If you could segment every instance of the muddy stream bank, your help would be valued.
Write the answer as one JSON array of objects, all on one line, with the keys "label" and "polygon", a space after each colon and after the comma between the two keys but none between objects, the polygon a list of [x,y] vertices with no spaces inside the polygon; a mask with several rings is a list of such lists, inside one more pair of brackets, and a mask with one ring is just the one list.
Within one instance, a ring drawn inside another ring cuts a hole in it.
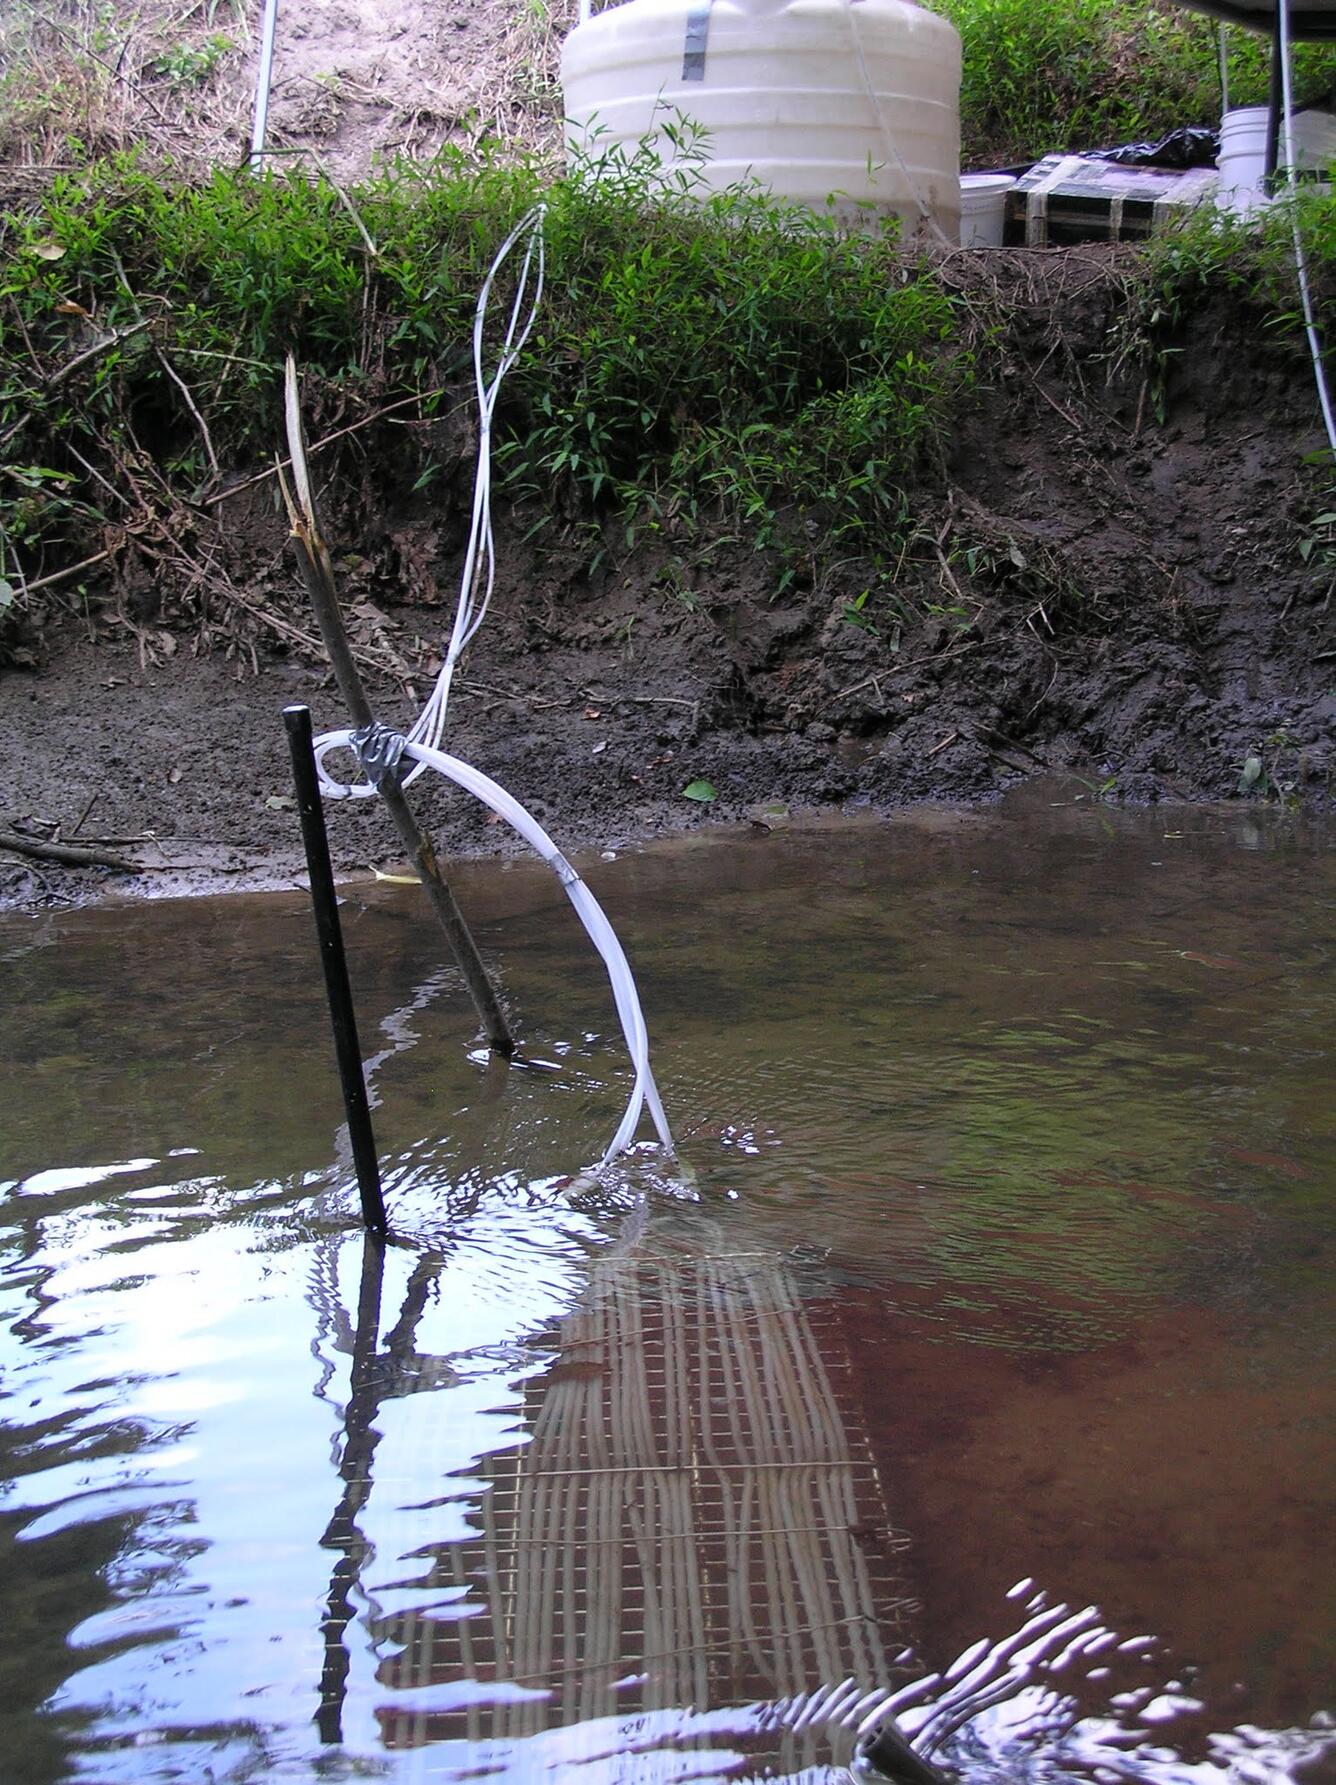
[{"label": "muddy stream bank", "polygon": [[[992,381],[962,406],[935,484],[914,494],[919,523],[899,567],[877,575],[857,560],[804,573],[802,552],[785,559],[707,526],[689,543],[628,543],[612,518],[593,543],[587,527],[529,510],[498,510],[499,578],[494,607],[457,683],[448,744],[528,803],[564,846],[606,848],[720,820],[771,824],[792,812],[988,802],[1020,779],[1056,772],[1080,777],[1090,796],[1118,802],[1230,800],[1319,808],[1330,806],[1336,719],[1336,629],[1329,548],[1313,526],[1314,483],[1305,459],[1321,442],[1307,363],[1242,300],[1199,313],[1163,361],[1161,386],[1111,363],[1109,334],[1127,250],[1098,248],[953,256],[942,272],[962,288],[1006,285],[1009,333]],[[270,487],[261,481],[212,510],[208,543],[251,609],[188,595],[134,554],[41,596],[8,640],[0,684],[4,828],[38,837],[103,839],[146,869],[134,892],[258,883],[290,873],[298,857],[279,713],[287,700],[309,700],[318,726],[343,722],[317,654],[293,635],[309,628]],[[466,535],[473,460],[463,433],[451,480],[412,494],[369,465],[360,485],[324,492],[354,632],[400,668],[374,691],[384,718],[407,722],[439,656]],[[451,854],[493,853],[511,845],[466,796],[432,789],[422,808]],[[337,865],[346,873],[394,860],[393,836],[378,813],[361,804],[330,814]],[[12,903],[88,888],[90,880],[5,856],[0,891]],[[699,779],[716,790],[707,806],[682,796]]]}]

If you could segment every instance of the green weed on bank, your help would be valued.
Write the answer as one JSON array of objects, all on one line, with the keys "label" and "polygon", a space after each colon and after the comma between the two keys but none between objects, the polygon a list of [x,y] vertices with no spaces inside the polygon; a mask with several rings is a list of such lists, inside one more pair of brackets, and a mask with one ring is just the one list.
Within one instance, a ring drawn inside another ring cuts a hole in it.
[{"label": "green weed on bank", "polygon": [[[953,21],[962,38],[961,130],[964,165],[1003,165],[1032,162],[1045,154],[1155,138],[1182,125],[1218,125],[1222,106],[1215,23],[1180,6],[1152,0],[931,0],[932,7]],[[1230,104],[1237,106],[1267,102],[1270,50],[1266,37],[1234,27],[1226,35]],[[1336,56],[1328,45],[1299,45],[1293,54],[1296,91],[1303,100],[1325,92],[1336,78]]]},{"label": "green weed on bank", "polygon": [[1137,332],[1152,346],[1191,326],[1198,311],[1223,295],[1250,314],[1261,337],[1300,358],[1307,354],[1295,255],[1295,227],[1297,223],[1307,267],[1316,323],[1327,345],[1336,339],[1336,187],[1304,182],[1292,194],[1283,186],[1271,204],[1248,218],[1231,216],[1204,205],[1175,227],[1146,241],[1122,327]]},{"label": "green weed on bank", "polygon": [[[470,337],[475,296],[500,241],[540,195],[546,204],[547,286],[538,321],[497,413],[498,458],[506,486],[556,516],[689,531],[703,513],[768,541],[781,520],[820,511],[823,533],[874,551],[902,508],[901,494],[941,434],[961,369],[951,345],[952,305],[931,277],[905,268],[890,242],[839,234],[831,224],[752,191],[696,198],[688,174],[666,192],[650,151],[595,180],[577,176],[542,185],[538,168],[448,155],[427,169],[405,164],[349,194],[324,181],[219,171],[200,183],[178,183],[126,156],[56,179],[46,196],[4,223],[0,252],[0,433],[10,459],[7,518],[1,544],[11,585],[83,550],[95,525],[203,495],[222,470],[267,464],[279,442],[282,356],[293,351],[305,375],[313,437],[382,412],[425,424],[471,399]],[[386,424],[349,444],[346,464],[378,453],[381,473],[399,495],[440,475],[431,429]],[[490,314],[493,340],[506,323],[505,281]]]},{"label": "green weed on bank", "polygon": [[[539,197],[547,204],[548,280],[537,322],[496,417],[497,475],[538,527],[563,528],[584,540],[591,564],[605,548],[657,536],[677,555],[706,533],[780,549],[779,576],[820,576],[835,561],[898,562],[917,523],[915,507],[960,399],[1006,332],[1005,304],[949,295],[944,281],[883,238],[852,233],[751,190],[704,196],[692,189],[690,141],[682,173],[665,191],[663,162],[651,149],[587,176],[546,181],[537,165],[450,154],[428,167],[405,163],[351,193],[322,180],[218,171],[200,182],[173,180],[129,155],[56,179],[44,195],[0,220],[0,608],[23,602],[30,584],[98,551],[139,552],[164,581],[193,586],[184,540],[233,475],[267,468],[281,441],[281,363],[290,350],[302,367],[309,438],[337,441],[319,460],[321,476],[363,515],[442,497],[472,469],[467,430],[449,418],[472,412],[471,330],[475,298],[499,243]],[[1254,228],[1203,215],[1148,246],[1129,274],[1109,359],[1146,368],[1150,395],[1195,307],[1219,291],[1236,292],[1293,351],[1302,352],[1287,216],[1279,206]],[[1300,200],[1315,287],[1325,313],[1336,290],[1336,201],[1310,190]],[[488,326],[492,355],[506,319],[513,270],[501,280]]]}]

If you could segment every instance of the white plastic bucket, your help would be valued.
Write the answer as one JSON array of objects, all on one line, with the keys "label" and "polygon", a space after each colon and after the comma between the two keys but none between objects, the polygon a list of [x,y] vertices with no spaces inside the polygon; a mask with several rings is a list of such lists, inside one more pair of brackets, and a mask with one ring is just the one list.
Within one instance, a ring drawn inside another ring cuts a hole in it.
[{"label": "white plastic bucket", "polygon": [[[1220,207],[1240,216],[1247,216],[1269,202],[1263,186],[1269,119],[1267,106],[1240,108],[1225,113],[1221,127],[1217,200]],[[1325,171],[1336,162],[1336,116],[1320,109],[1293,114],[1291,125],[1296,167],[1300,172]],[[1280,164],[1285,163],[1285,140],[1283,123],[1278,144]]]},{"label": "white plastic bucket", "polygon": [[1003,245],[1007,196],[1017,184],[1016,177],[1006,174],[975,174],[961,176],[961,211],[960,246],[970,248],[999,247]]},{"label": "white plastic bucket", "polygon": [[1266,159],[1269,113],[1268,106],[1233,108],[1224,114],[1221,125],[1216,200],[1220,208],[1240,216],[1247,216],[1267,203],[1263,185]]}]

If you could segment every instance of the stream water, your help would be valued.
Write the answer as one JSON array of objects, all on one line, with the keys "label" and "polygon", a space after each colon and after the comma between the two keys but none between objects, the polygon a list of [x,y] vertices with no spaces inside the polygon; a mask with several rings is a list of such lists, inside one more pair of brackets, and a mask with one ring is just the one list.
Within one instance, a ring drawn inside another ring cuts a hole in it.
[{"label": "stream water", "polygon": [[888,1705],[960,1780],[1208,1782],[1336,1780],[1332,1262],[1336,1225],[1336,848],[1287,816],[1108,812],[1055,787],[998,811],[704,841],[588,865],[636,969],[682,1170],[648,1147],[599,1181],[582,1174],[615,1125],[628,1082],[604,980],[550,875],[526,865],[468,867],[458,883],[537,1065],[505,1073],[478,1060],[458,985],[410,888],[351,888],[343,911],[396,1241],[382,1250],[361,1236],[305,897],[230,898],[0,919],[0,1777],[10,1785],[136,1781],[843,1778],[857,1729]]}]

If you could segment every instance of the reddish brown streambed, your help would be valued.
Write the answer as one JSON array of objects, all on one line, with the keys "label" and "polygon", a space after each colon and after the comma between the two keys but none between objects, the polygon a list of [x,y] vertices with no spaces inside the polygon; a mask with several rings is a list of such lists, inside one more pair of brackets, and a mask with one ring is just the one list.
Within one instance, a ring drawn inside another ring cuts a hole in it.
[{"label": "reddish brown streambed", "polygon": [[[1314,1666],[1334,1645],[1331,1599],[1314,1593],[1316,1579],[1329,1578],[1333,1395],[1301,1358],[1269,1338],[1260,1351],[1247,1323],[1207,1308],[1185,1307],[1148,1320],[1124,1341],[1082,1353],[1046,1353],[1027,1335],[1020,1350],[969,1343],[947,1334],[926,1343],[907,1336],[874,1293],[851,1291],[838,1304],[883,1476],[899,1486],[901,1519],[914,1534],[912,1566],[924,1653],[948,1661],[980,1636],[980,1606],[1001,1606],[1020,1565],[1052,1594],[1097,1604],[1115,1630],[1156,1633],[1180,1665],[1195,1668],[1197,1691],[1240,1720],[1284,1727],[1307,1716]],[[1325,1319],[1315,1304],[1306,1319]]]}]

